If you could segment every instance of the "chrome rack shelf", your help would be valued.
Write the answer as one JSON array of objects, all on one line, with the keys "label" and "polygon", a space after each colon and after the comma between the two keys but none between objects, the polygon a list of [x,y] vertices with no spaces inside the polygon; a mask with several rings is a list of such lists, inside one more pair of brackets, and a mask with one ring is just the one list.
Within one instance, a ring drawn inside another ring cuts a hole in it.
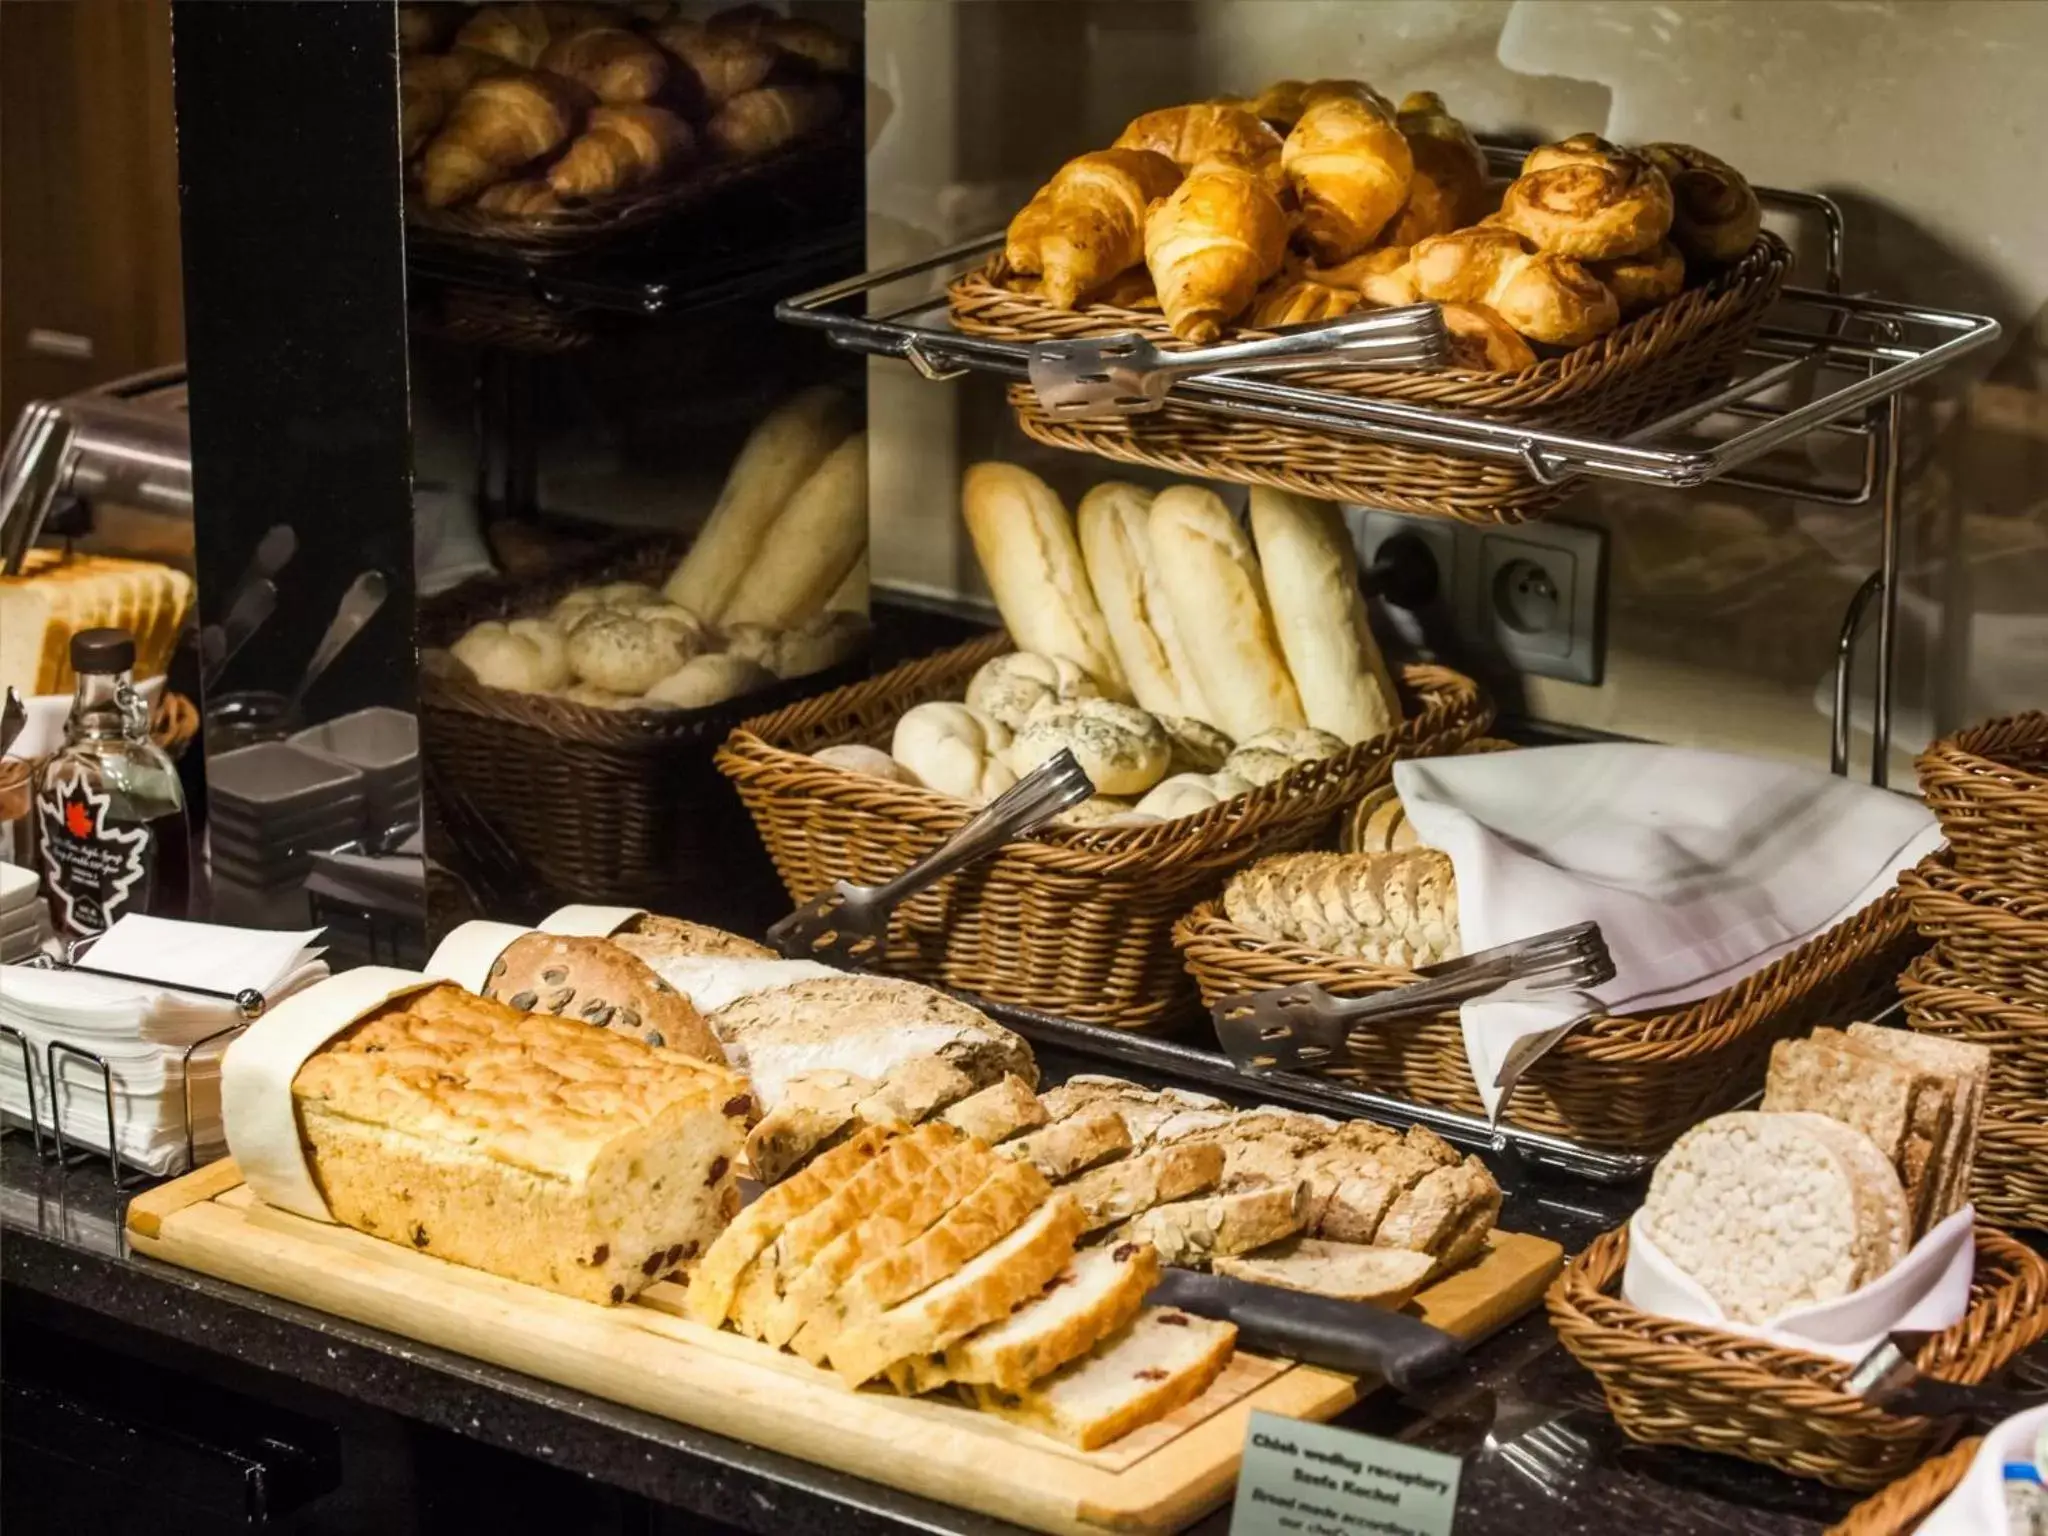
[{"label": "chrome rack shelf", "polygon": [[[1824,287],[1788,286],[1727,387],[1623,437],[1600,437],[1292,384],[1272,375],[1203,374],[1177,382],[1172,399],[1194,409],[1518,464],[1542,484],[1561,485],[1586,477],[1673,488],[1720,484],[1846,506],[1881,505],[1882,562],[1845,613],[1836,668],[1832,767],[1848,772],[1850,698],[1856,640],[1873,598],[1880,600],[1871,782],[1884,784],[1889,750],[1899,557],[1898,456],[1902,393],[2000,336],[2000,324],[1990,317],[1842,293],[1843,221],[1834,202],[1818,195],[1758,187],[1767,209],[1822,226]],[[1004,236],[995,233],[792,297],[776,306],[780,320],[819,330],[842,349],[905,360],[932,381],[979,373],[1015,382],[1027,378],[1032,345],[965,334],[951,323],[943,284],[996,250]],[[1863,442],[1854,475],[1764,472],[1760,460],[1821,432]],[[1510,171],[1521,151],[1489,145],[1490,158]]]}]

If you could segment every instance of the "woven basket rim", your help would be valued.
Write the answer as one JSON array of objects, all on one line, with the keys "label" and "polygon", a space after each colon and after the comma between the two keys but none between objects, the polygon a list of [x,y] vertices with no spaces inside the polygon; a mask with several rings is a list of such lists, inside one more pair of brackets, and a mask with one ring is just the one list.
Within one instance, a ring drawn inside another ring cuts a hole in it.
[{"label": "woven basket rim", "polygon": [[1966,793],[1994,788],[2016,794],[2048,796],[2048,774],[2018,767],[1984,749],[2008,734],[2037,745],[2048,755],[2048,710],[2016,713],[1987,720],[1934,742],[1915,760],[1924,791],[1931,775],[1940,777],[1946,786]]},{"label": "woven basket rim", "polygon": [[[1774,997],[1807,968],[1805,949],[1856,929],[1898,930],[1870,941],[1879,946],[1904,933],[1910,924],[1907,908],[1897,893],[1892,891],[1733,986],[1680,1008],[1604,1015],[1573,1028],[1547,1055],[1668,1065],[1717,1052],[1755,1029],[1772,1010],[1758,1005],[1759,997]],[[1219,900],[1200,903],[1175,926],[1174,939],[1183,952],[1202,939],[1226,940],[1232,947],[1327,973],[1332,970],[1356,973],[1358,993],[1322,982],[1337,996],[1358,995],[1420,981],[1416,972],[1332,954],[1285,941],[1264,939],[1229,921]]]},{"label": "woven basket rim", "polygon": [[[1446,369],[1378,374],[1356,370],[1303,372],[1290,378],[1295,384],[1375,397],[1427,400],[1480,412],[1538,409],[1569,397],[1580,380],[1618,363],[1631,346],[1659,346],[1657,338],[1695,320],[1719,301],[1762,285],[1779,287],[1792,264],[1792,252],[1780,238],[1766,229],[1744,255],[1664,305],[1628,320],[1606,335],[1511,374]],[[1000,250],[986,264],[955,279],[947,289],[955,324],[971,334],[1072,336],[1103,336],[1136,330],[1157,341],[1175,342],[1162,313],[1088,303],[1073,311],[1058,310],[1038,296],[1017,293],[1001,285],[1009,270]],[[1014,324],[991,323],[963,311],[984,306],[1016,311]],[[1264,339],[1275,332],[1252,327],[1232,327],[1226,332],[1225,341]]]},{"label": "woven basket rim", "polygon": [[1851,1509],[1839,1523],[1829,1526],[1822,1536],[1907,1536],[1960,1484],[1974,1462],[1984,1438],[1973,1435],[1892,1482]]},{"label": "woven basket rim", "polygon": [[[1812,1411],[1839,1423],[1890,1424],[1932,1429],[1935,1420],[1893,1414],[1841,1389],[1852,1367],[1826,1356],[1640,1311],[1618,1294],[1629,1245],[1629,1228],[1626,1223],[1603,1233],[1567,1263],[1545,1297],[1562,1342],[1583,1363],[1577,1332],[1654,1339],[1660,1370],[1713,1371],[1716,1387],[1732,1397],[1781,1388],[1812,1392],[1820,1400]],[[2031,1248],[1981,1220],[1975,1226],[1976,1290],[1964,1319],[1926,1340],[1915,1359],[1922,1372],[1962,1386],[1977,1384],[2048,1333],[2048,1265]],[[1979,1338],[2010,1292],[2030,1293],[2030,1303],[2016,1308],[2008,1324]]]},{"label": "woven basket rim", "polygon": [[[1185,818],[1132,828],[1045,828],[1005,846],[1004,856],[1059,874],[1107,876],[1223,862],[1239,858],[1272,833],[1328,817],[1355,793],[1359,779],[1377,774],[1401,744],[1462,709],[1484,706],[1484,695],[1474,681],[1445,667],[1406,667],[1403,674],[1425,701],[1423,710],[1392,732],[1291,771],[1276,781]],[[744,721],[730,733],[713,761],[735,783],[803,776],[806,796],[816,801],[849,806],[923,827],[938,838],[951,836],[980,809],[921,786],[894,783],[818,761],[777,741],[797,705]],[[1007,635],[999,632],[925,660],[989,658],[1014,648]],[[866,696],[886,696],[899,686],[905,666],[855,686]]]},{"label": "woven basket rim", "polygon": [[[2048,939],[2048,895],[2016,891],[1996,881],[1963,873],[1947,862],[1946,852],[1929,858],[1899,874],[1899,887],[1915,899],[1966,904],[1972,911],[2015,923],[2041,926]],[[2042,961],[2048,964],[2048,949],[2044,949]]]},{"label": "woven basket rim", "polygon": [[1981,977],[1949,965],[1938,948],[1922,952],[1899,974],[1898,989],[1907,1000],[1923,999],[1931,1006],[1937,1006],[1970,1016],[1997,1019],[2016,1016],[2007,1027],[2040,1029],[2048,1045],[2048,999],[2016,996],[1989,988]]}]

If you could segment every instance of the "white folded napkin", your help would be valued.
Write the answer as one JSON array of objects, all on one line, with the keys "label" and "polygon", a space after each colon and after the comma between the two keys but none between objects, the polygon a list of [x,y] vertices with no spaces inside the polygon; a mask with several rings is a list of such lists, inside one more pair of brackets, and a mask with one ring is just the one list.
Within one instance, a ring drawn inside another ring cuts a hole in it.
[{"label": "white folded napkin", "polygon": [[1762,1325],[1730,1321],[1715,1300],[1686,1272],[1656,1247],[1638,1213],[1629,1226],[1629,1251],[1622,1283],[1622,1297],[1639,1310],[1823,1355],[1848,1363],[1858,1362],[1890,1334],[1901,1331],[1939,1332],[1962,1320],[1968,1309],[1975,1262],[1972,1207],[1965,1206],[1931,1229],[1900,1262],[1880,1278],[1837,1300],[1790,1310]]},{"label": "white folded napkin", "polygon": [[[1598,922],[1618,972],[1595,996],[1608,1012],[1636,1012],[1698,1000],[1737,983],[1884,895],[1901,871],[1940,846],[1940,828],[1921,802],[1807,768],[1724,753],[1631,743],[1605,743],[1404,761],[1395,766],[1394,783],[1420,841],[1448,854],[1456,872],[1462,948],[1468,953],[1588,919]],[[1536,1053],[1514,1050],[1523,1037],[1559,1031],[1559,1010],[1481,999],[1463,1006],[1465,1044],[1479,1094],[1494,1113],[1513,1083],[1500,1081],[1511,1054],[1524,1070]]]},{"label": "white folded napkin", "polygon": [[2023,1412],[2002,1422],[1985,1437],[1962,1481],[1917,1529],[1917,1536],[1991,1536],[2010,1530],[2004,1485],[2004,1466],[2013,1462],[2038,1462],[2048,1450],[2048,1405]]}]

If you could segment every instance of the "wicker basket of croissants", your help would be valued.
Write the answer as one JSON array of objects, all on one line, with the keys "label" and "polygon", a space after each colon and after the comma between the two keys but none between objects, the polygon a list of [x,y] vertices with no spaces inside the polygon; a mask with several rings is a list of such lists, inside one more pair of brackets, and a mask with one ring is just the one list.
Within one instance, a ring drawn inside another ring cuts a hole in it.
[{"label": "wicker basket of croissants", "polygon": [[[1762,226],[1758,197],[1739,172],[1701,149],[1667,142],[1626,149],[1587,133],[1535,149],[1504,189],[1490,180],[1481,148],[1435,93],[1414,92],[1397,106],[1362,81],[1279,82],[1254,100],[1224,99],[1150,111],[1131,122],[1113,146],[1069,160],[1011,221],[1002,253],[950,287],[953,321],[971,333],[1032,342],[1134,331],[1200,345],[1373,308],[1434,300],[1443,307],[1454,350],[1447,368],[1405,373],[1334,370],[1291,375],[1295,383],[1561,430],[1625,434],[1725,384],[1783,283],[1791,253]],[[1214,478],[1481,522],[1519,522],[1566,494],[1519,467],[1290,425],[1238,420],[1177,406],[1126,418],[1053,419],[1024,385],[1010,397],[1025,433],[1047,444]]]},{"label": "wicker basket of croissants", "polygon": [[427,4],[401,6],[401,139],[413,190],[408,209],[415,224],[441,234],[489,238],[546,254],[644,224],[740,180],[751,179],[837,131],[857,157],[850,105],[858,71],[858,44],[815,21],[785,17],[758,5],[740,5],[700,19],[644,5],[524,3],[483,5]]}]

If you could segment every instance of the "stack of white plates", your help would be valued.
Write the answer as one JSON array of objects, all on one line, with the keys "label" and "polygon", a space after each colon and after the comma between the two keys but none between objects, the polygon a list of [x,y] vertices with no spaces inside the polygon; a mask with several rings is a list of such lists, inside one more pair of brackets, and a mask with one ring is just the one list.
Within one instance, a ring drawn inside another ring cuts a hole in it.
[{"label": "stack of white plates", "polygon": [[315,854],[357,842],[361,837],[366,794],[364,773],[344,763],[283,742],[267,742],[221,754],[208,761],[209,837],[216,914],[251,923],[304,921],[303,883]]},{"label": "stack of white plates", "polygon": [[378,843],[395,830],[419,824],[421,784],[417,719],[410,712],[377,705],[295,733],[290,744],[357,769],[364,777],[366,835],[372,843]]},{"label": "stack of white plates", "polygon": [[48,901],[39,895],[39,880],[33,871],[0,861],[0,963],[17,963],[32,958],[50,936]]}]

